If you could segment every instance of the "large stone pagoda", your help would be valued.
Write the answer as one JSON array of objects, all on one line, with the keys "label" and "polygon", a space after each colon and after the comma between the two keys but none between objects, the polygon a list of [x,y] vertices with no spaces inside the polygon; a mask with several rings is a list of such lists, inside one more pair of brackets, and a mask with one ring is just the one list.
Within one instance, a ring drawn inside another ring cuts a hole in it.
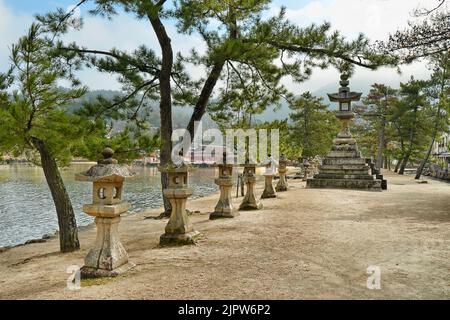
[{"label": "large stone pagoda", "polygon": [[335,116],[341,121],[341,130],[337,136],[333,141],[333,145],[331,150],[323,160],[322,164],[319,169],[319,173],[315,174],[313,178],[307,180],[307,188],[332,188],[355,189],[377,191],[381,191],[381,180],[375,178],[375,176],[369,173],[370,168],[362,157],[355,140],[350,133],[349,126],[354,116],[351,106],[352,101],[359,101],[362,93],[351,92],[348,86],[349,84],[347,73],[341,76],[339,92],[332,94],[328,94],[330,101],[339,103],[339,110]]}]

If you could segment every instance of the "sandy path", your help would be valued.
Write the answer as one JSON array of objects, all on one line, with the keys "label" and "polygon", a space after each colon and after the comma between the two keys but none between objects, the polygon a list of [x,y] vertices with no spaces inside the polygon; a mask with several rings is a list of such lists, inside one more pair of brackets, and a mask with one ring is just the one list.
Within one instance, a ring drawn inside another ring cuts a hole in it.
[{"label": "sandy path", "polygon": [[[192,217],[195,227],[204,235],[197,246],[169,248],[158,248],[158,239],[167,221],[144,220],[143,215],[156,215],[159,210],[124,217],[121,226],[122,240],[136,266],[132,271],[99,285],[83,286],[78,292],[66,289],[66,268],[71,265],[82,265],[84,256],[95,237],[95,228],[91,227],[79,234],[83,249],[73,254],[57,254],[58,240],[53,239],[46,243],[29,245],[12,249],[0,254],[0,298],[25,299],[35,298],[88,299],[269,299],[382,298],[399,299],[450,298],[450,184],[432,180],[427,184],[417,184],[411,177],[388,174],[389,191],[380,193],[354,191],[305,189],[303,181],[292,180],[289,192],[279,193],[277,199],[262,200],[266,208],[257,212],[242,212],[237,219],[208,221],[208,212],[217,202],[217,194],[190,202],[189,209],[202,211]],[[381,290],[366,289],[366,268],[371,265],[379,266],[381,270]],[[262,193],[260,182],[257,194]],[[235,199],[236,205],[243,198]]]}]

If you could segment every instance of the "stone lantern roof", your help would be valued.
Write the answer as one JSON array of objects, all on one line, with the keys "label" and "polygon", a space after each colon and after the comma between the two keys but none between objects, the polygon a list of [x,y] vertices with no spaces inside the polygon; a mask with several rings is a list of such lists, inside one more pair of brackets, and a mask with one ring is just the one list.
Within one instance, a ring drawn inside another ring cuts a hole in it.
[{"label": "stone lantern roof", "polygon": [[92,166],[90,169],[85,172],[79,173],[74,176],[77,181],[98,182],[117,182],[122,181],[125,179],[134,177],[137,174],[131,170],[128,166],[119,165],[117,160],[113,158],[114,152],[111,148],[105,148],[102,152],[104,159],[99,160],[96,165]]},{"label": "stone lantern roof", "polygon": [[351,92],[349,86],[348,88],[349,83],[348,78],[349,78],[349,74],[342,74],[340,77],[341,81],[340,82],[341,87],[339,88],[339,92],[337,93],[328,94],[330,101],[335,102],[342,102],[359,101],[362,94],[362,93],[355,92]]}]

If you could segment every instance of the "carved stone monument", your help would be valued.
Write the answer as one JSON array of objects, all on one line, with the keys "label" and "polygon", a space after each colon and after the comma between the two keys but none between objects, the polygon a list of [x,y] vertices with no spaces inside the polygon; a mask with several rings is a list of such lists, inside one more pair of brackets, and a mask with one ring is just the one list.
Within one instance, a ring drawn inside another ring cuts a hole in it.
[{"label": "carved stone monument", "polygon": [[381,191],[381,181],[373,175],[369,173],[370,168],[362,157],[355,140],[350,133],[349,125],[354,116],[351,106],[351,101],[359,101],[362,93],[351,92],[348,86],[348,75],[342,74],[340,82],[341,86],[338,93],[328,94],[330,101],[339,103],[339,110],[335,116],[341,121],[341,130],[337,136],[333,141],[333,145],[331,150],[323,160],[322,164],[319,169],[319,173],[315,174],[313,178],[307,180],[307,188],[338,188],[357,189],[377,191]]}]

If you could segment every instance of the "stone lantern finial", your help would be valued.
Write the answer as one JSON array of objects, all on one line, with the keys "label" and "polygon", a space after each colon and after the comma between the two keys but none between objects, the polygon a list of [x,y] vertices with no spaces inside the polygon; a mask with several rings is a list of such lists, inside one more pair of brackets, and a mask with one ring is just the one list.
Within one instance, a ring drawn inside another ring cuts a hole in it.
[{"label": "stone lantern finial", "polygon": [[344,74],[341,74],[340,78],[341,82],[340,80],[340,85],[343,87],[347,87],[349,84],[349,75],[346,73],[342,73]]},{"label": "stone lantern finial", "polygon": [[113,158],[113,156],[115,152],[114,150],[108,147],[107,147],[103,149],[102,154],[104,158],[105,159],[98,160],[98,164],[118,164],[118,162],[117,160]]}]

